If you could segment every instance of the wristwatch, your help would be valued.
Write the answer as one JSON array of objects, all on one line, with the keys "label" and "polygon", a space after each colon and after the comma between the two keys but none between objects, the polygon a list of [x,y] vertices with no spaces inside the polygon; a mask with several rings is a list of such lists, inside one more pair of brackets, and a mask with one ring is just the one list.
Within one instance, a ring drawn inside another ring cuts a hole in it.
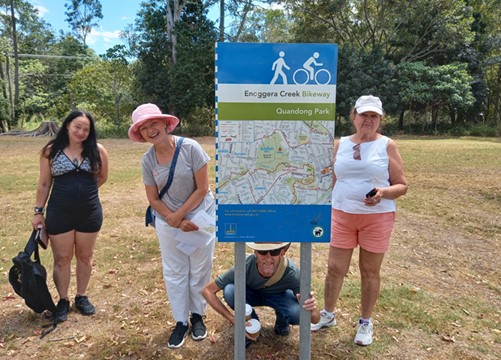
[{"label": "wristwatch", "polygon": [[42,207],[34,207],[34,213],[37,214],[44,214],[44,208]]}]

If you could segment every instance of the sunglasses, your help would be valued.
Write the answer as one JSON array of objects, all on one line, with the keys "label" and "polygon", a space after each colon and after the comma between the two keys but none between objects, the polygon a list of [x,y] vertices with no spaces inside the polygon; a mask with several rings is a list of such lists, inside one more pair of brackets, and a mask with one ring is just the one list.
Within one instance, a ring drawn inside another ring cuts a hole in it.
[{"label": "sunglasses", "polygon": [[354,153],[353,154],[353,158],[356,160],[361,160],[360,148],[361,144],[360,143],[353,146]]},{"label": "sunglasses", "polygon": [[271,250],[257,250],[258,254],[262,255],[263,256],[267,255],[269,252],[271,256],[278,256],[283,248],[282,246],[282,248]]}]

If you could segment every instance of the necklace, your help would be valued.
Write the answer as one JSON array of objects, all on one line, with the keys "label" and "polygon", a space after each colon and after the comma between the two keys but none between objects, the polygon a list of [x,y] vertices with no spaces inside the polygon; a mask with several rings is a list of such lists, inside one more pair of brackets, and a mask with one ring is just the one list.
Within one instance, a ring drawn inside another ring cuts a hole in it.
[{"label": "necklace", "polygon": [[78,167],[81,153],[74,155],[74,154],[71,150],[71,153],[68,148],[67,148],[65,153],[68,158],[72,163],[75,167]]}]

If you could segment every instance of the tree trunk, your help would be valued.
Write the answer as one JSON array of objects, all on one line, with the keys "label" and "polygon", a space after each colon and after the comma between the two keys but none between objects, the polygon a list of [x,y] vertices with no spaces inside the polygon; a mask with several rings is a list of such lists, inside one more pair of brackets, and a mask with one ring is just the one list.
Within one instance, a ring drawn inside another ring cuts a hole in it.
[{"label": "tree trunk", "polygon": [[120,114],[121,110],[120,108],[122,95],[119,95],[115,96],[115,111],[114,124],[117,126],[119,126],[121,122],[121,118]]},{"label": "tree trunk", "polygon": [[[3,81],[4,85],[2,88],[2,92],[4,99],[8,99],[7,90],[7,82],[4,71],[3,72],[4,66],[2,61],[0,57],[0,79]],[[8,57],[8,54],[5,56]]]},{"label": "tree trunk", "polygon": [[48,137],[52,137],[56,135],[59,130],[58,122],[54,121],[48,122],[42,122],[38,128],[32,131],[12,131],[0,134],[0,136],[5,136],[9,135],[11,136],[32,137],[39,137],[43,136]]},{"label": "tree trunk", "polygon": [[437,129],[438,119],[439,110],[438,106],[432,106],[431,111],[431,126],[434,131],[438,130]]},{"label": "tree trunk", "polygon": [[449,110],[449,114],[451,122],[452,127],[453,127],[457,125],[457,118],[455,109],[452,108],[452,106]]},{"label": "tree trunk", "polygon": [[9,118],[10,116],[9,122],[12,126],[12,122],[15,116],[15,112],[14,105],[12,90],[12,85],[10,73],[10,58],[8,54],[7,53],[6,60],[6,86],[8,86],[9,112]]},{"label": "tree trunk", "polygon": [[399,116],[398,129],[402,131],[403,129],[404,131],[404,119],[405,109],[401,111]]},{"label": "tree trunk", "polygon": [[168,0],[166,7],[166,27],[171,55],[170,63],[175,64],[176,62],[176,52],[175,46],[176,40],[173,29],[174,29],[175,22],[174,17],[174,13],[173,9],[172,9],[169,1]]},{"label": "tree trunk", "polygon": [[498,72],[496,88],[495,97],[493,100],[493,106],[494,110],[493,117],[494,120],[499,126],[501,130],[501,111],[500,106],[501,90],[500,92],[501,86],[501,66],[498,66]]},{"label": "tree trunk", "polygon": [[219,40],[220,42],[224,42],[225,34],[224,36],[225,18],[225,2],[224,0],[220,0],[220,14],[219,33]]},{"label": "tree trunk", "polygon": [[246,2],[244,5],[238,29],[235,36],[231,41],[234,42],[238,42],[240,36],[243,31],[248,13],[253,9],[253,5],[252,0],[246,0]]},{"label": "tree trunk", "polygon": [[10,0],[11,13],[12,29],[12,34],[14,57],[14,106],[13,111],[14,119],[14,123],[17,124],[17,107],[19,100],[19,69],[18,48],[17,37],[16,22],[14,6],[14,1]]}]

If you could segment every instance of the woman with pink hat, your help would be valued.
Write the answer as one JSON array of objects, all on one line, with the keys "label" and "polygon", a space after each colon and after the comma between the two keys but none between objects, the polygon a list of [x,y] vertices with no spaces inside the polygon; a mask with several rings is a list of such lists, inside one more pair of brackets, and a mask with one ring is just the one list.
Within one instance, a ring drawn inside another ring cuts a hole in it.
[{"label": "woman with pink hat", "polygon": [[[168,341],[168,347],[175,348],[182,346],[191,327],[191,335],[194,340],[203,340],[208,333],[202,320],[206,309],[206,302],[201,293],[203,286],[210,281],[215,239],[214,234],[209,235],[209,240],[198,246],[189,245],[179,240],[191,232],[199,230],[197,224],[192,221],[195,216],[200,214],[210,219],[215,219],[215,204],[214,197],[209,187],[208,172],[208,163],[210,159],[199,143],[192,139],[179,137],[171,134],[180,121],[177,117],[162,113],[156,105],[148,103],[138,106],[132,114],[132,125],[128,132],[129,139],[136,142],[147,142],[153,144],[142,157],[142,172],[147,198],[155,217],[153,222],[160,245],[164,280],[176,326]],[[169,182],[167,190],[160,198],[160,193]]]}]

